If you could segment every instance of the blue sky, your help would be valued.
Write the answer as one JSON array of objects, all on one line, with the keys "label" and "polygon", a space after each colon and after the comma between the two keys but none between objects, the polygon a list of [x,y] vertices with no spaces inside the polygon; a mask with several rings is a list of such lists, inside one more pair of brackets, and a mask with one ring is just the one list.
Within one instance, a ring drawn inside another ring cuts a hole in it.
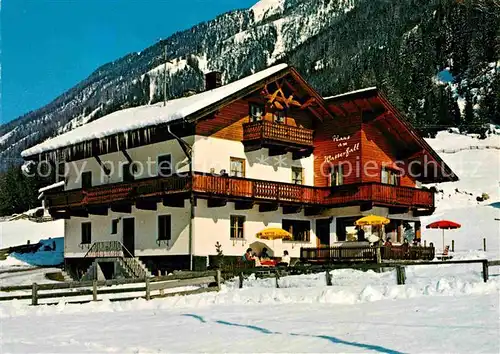
[{"label": "blue sky", "polygon": [[9,121],[31,110],[41,107],[86,77],[99,66],[122,56],[130,52],[139,51],[176,31],[186,29],[200,22],[212,19],[219,14],[234,9],[251,7],[258,0],[76,0],[3,0],[1,4],[1,58],[2,70],[1,124]]}]

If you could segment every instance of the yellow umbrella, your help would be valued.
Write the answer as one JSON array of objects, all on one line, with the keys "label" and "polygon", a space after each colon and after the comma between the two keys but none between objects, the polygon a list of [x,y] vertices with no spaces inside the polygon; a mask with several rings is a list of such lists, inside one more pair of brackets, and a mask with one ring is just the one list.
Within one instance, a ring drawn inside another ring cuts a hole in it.
[{"label": "yellow umbrella", "polygon": [[381,216],[372,215],[368,215],[368,216],[363,217],[355,221],[355,225],[359,226],[376,225],[385,225],[391,222],[390,221],[389,219]]},{"label": "yellow umbrella", "polygon": [[269,240],[282,239],[291,240],[292,238],[292,234],[287,231],[283,229],[277,228],[266,228],[255,235],[259,239]]}]

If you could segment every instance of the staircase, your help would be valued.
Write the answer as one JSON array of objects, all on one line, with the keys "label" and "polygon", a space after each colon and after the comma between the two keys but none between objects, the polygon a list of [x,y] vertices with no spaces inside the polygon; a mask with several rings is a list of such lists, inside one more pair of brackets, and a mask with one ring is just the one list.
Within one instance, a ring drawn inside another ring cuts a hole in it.
[{"label": "staircase", "polygon": [[151,273],[139,258],[132,256],[131,252],[119,241],[100,241],[98,242],[94,242],[84,258],[94,258],[94,260],[82,278],[82,280],[104,280],[105,278],[104,274],[99,264],[102,262],[114,262],[114,277],[137,278],[151,277]]}]

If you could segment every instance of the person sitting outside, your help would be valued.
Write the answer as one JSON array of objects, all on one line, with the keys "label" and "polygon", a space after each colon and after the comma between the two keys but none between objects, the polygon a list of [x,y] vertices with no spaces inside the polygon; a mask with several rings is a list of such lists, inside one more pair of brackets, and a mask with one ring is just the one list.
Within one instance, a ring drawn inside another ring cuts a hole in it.
[{"label": "person sitting outside", "polygon": [[260,255],[260,259],[261,261],[263,260],[267,260],[271,259],[271,258],[268,253],[268,250],[265,246],[262,250],[262,251]]},{"label": "person sitting outside", "polygon": [[242,258],[243,258],[243,261],[250,262],[254,260],[255,259],[252,253],[252,249],[250,248],[248,248]]},{"label": "person sitting outside", "polygon": [[288,267],[290,264],[291,259],[287,250],[286,251],[285,249],[284,254],[280,261],[277,265],[279,266],[283,266]]},{"label": "person sitting outside", "polygon": [[391,239],[389,236],[386,240],[386,242],[384,244],[385,247],[391,247],[392,245]]},{"label": "person sitting outside", "polygon": [[357,232],[357,240],[360,242],[365,240],[365,232],[362,226],[356,226]]}]

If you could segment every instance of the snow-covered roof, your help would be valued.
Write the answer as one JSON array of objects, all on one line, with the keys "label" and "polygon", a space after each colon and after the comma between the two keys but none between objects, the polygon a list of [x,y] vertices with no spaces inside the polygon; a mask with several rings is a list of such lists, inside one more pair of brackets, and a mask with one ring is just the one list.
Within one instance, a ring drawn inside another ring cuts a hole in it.
[{"label": "snow-covered roof", "polygon": [[165,106],[161,103],[136,107],[117,111],[73,130],[45,141],[21,152],[21,156],[25,157],[53,150],[70,145],[108,136],[123,132],[170,122],[185,118],[234,94],[282,70],[287,68],[287,64],[280,64],[266,69],[244,78],[218,88],[191,96],[168,101]]},{"label": "snow-covered roof", "polygon": [[357,90],[344,93],[337,95],[326,97],[324,97],[324,100],[335,99],[340,98],[344,96],[347,96],[368,91],[375,90],[378,88],[376,87],[367,87],[369,88],[365,88]]},{"label": "snow-covered roof", "polygon": [[41,188],[37,191],[40,193],[42,193],[48,190],[54,189],[65,185],[65,181],[63,180]]}]

